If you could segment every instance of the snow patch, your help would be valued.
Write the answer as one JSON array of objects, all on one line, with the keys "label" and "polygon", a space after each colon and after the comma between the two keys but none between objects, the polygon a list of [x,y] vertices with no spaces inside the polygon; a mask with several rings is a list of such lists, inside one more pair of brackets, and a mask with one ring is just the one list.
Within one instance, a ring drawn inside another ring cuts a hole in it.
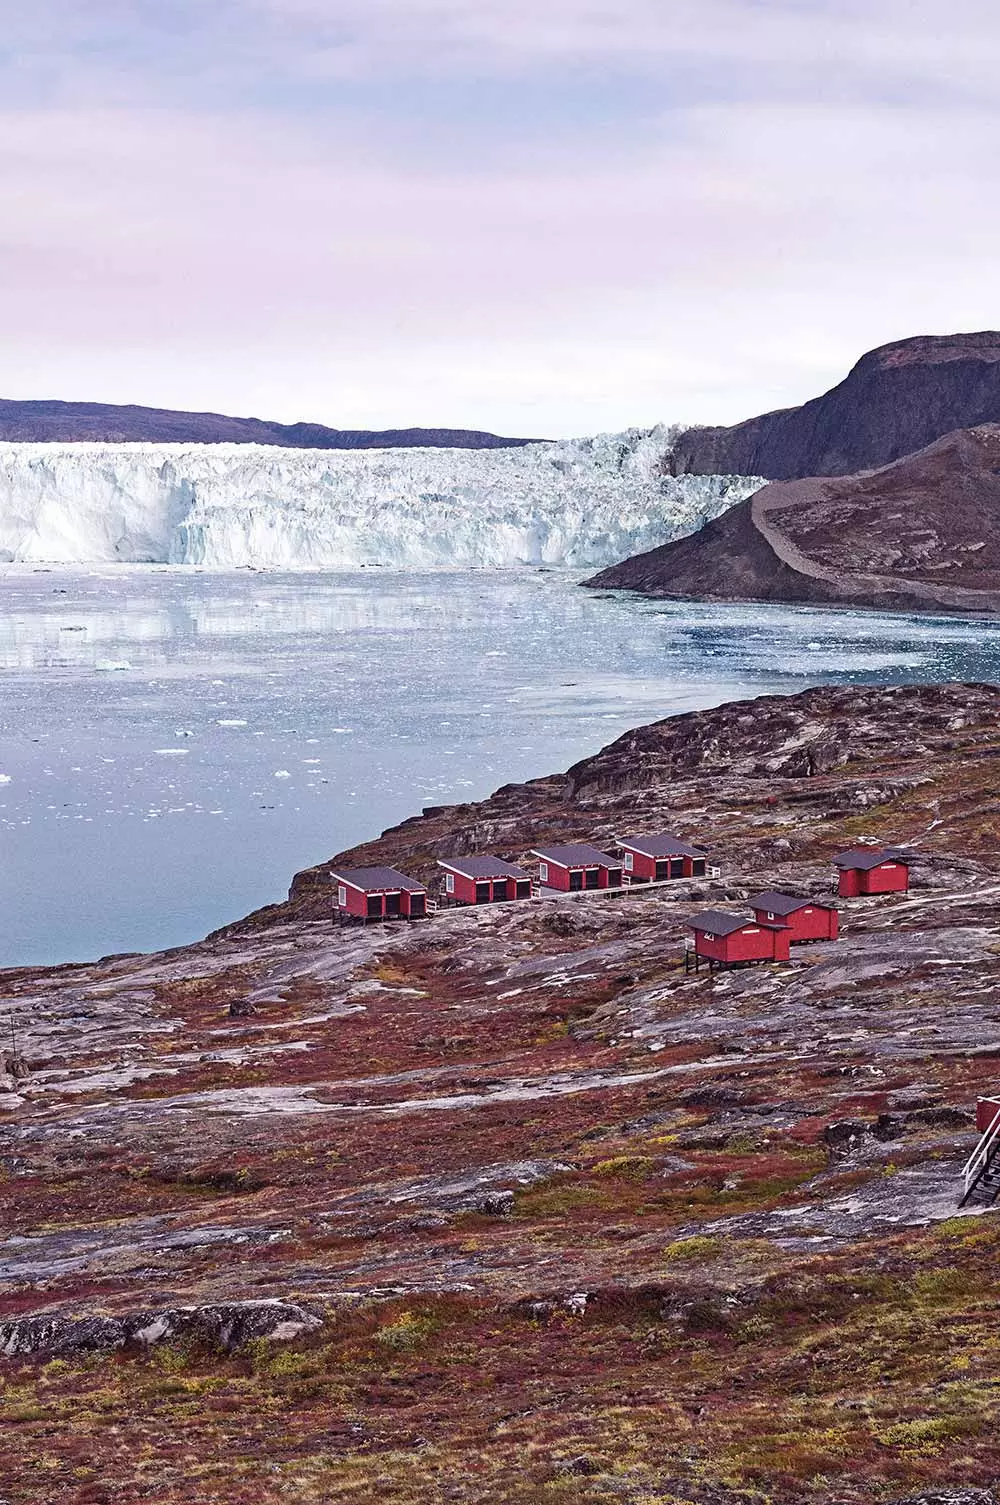
[{"label": "snow patch", "polygon": [[756,490],[762,482],[746,477],[664,475],[673,433],[660,428],[500,450],[399,449],[355,451],[290,450],[259,445],[0,444],[0,562],[161,563],[231,568],[256,567],[349,570],[371,566],[412,569],[538,566],[600,567],[690,532]]}]

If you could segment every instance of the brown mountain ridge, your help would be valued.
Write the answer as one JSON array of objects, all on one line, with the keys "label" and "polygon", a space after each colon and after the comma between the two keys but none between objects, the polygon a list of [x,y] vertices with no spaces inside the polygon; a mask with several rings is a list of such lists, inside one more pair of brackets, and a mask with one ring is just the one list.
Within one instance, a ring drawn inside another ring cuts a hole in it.
[{"label": "brown mountain ridge", "polygon": [[639,555],[592,577],[589,585],[636,590],[646,595],[842,604],[896,610],[997,613],[1000,609],[1000,544],[996,527],[1000,511],[1000,424],[986,424],[946,435],[918,453],[877,470],[846,477],[818,477],[773,483],[689,537]]},{"label": "brown mountain ridge", "polygon": [[758,475],[777,480],[819,475],[842,475],[886,464],[921,449],[950,431],[1000,421],[1000,331],[984,331],[942,336],[919,336],[887,344],[864,354],[841,384],[803,406],[766,413],[730,427],[692,427],[677,438],[668,465],[673,473]]}]

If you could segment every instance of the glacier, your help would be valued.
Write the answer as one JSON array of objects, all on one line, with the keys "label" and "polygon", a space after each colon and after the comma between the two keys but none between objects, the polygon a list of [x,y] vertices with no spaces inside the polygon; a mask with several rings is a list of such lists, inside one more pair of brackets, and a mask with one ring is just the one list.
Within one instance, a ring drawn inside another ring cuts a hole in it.
[{"label": "glacier", "polygon": [[0,443],[0,563],[155,563],[230,568],[353,570],[373,566],[418,570],[534,566],[598,568],[693,531],[764,484],[754,476],[666,476],[663,465],[674,431],[661,427],[499,450],[405,449],[350,451],[286,449],[255,444]]}]

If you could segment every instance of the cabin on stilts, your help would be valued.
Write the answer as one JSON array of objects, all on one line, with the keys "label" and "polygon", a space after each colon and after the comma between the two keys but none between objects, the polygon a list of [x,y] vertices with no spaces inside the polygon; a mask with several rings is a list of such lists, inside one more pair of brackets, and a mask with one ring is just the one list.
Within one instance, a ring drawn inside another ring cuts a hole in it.
[{"label": "cabin on stilts", "polygon": [[971,1156],[962,1169],[962,1194],[959,1207],[970,1203],[983,1207],[994,1207],[1000,1192],[1000,1096],[978,1098],[976,1109],[976,1125],[980,1138]]},{"label": "cabin on stilts", "polygon": [[693,916],[688,923],[694,934],[694,944],[685,955],[685,971],[698,971],[703,960],[708,962],[709,970],[747,965],[757,962],[788,961],[790,929],[783,921],[760,922],[746,917],[716,910],[705,910]]},{"label": "cabin on stilts", "polygon": [[661,882],[675,879],[704,877],[706,873],[707,854],[704,850],[687,843],[673,834],[665,833],[659,835],[618,838],[616,845],[623,853],[623,868],[633,882]]},{"label": "cabin on stilts", "polygon": [[834,858],[834,865],[839,870],[838,892],[841,897],[856,897],[908,891],[910,854],[897,848],[876,849],[862,848],[841,853]]},{"label": "cabin on stilts", "polygon": [[532,898],[532,882],[529,874],[520,867],[487,854],[438,861],[438,866],[444,870],[444,902],[449,904],[476,905],[527,899]]},{"label": "cabin on stilts", "polygon": [[337,886],[337,914],[339,919],[364,923],[376,921],[425,918],[427,914],[427,890],[424,885],[389,867],[371,867],[331,871],[331,879]]},{"label": "cabin on stilts", "polygon": [[799,896],[794,896],[775,891],[766,891],[749,900],[757,923],[783,922],[789,929],[789,940],[791,944],[820,940],[836,940],[839,934],[839,915],[835,904]]}]

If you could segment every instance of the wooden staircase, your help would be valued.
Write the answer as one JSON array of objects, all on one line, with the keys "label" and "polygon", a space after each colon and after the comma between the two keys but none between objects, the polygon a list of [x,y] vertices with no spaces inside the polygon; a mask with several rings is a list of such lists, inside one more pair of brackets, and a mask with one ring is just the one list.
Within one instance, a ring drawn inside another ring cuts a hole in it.
[{"label": "wooden staircase", "polygon": [[972,1155],[962,1170],[964,1192],[958,1206],[963,1207],[970,1204],[988,1207],[994,1206],[1000,1193],[1000,1112],[984,1132]]}]

